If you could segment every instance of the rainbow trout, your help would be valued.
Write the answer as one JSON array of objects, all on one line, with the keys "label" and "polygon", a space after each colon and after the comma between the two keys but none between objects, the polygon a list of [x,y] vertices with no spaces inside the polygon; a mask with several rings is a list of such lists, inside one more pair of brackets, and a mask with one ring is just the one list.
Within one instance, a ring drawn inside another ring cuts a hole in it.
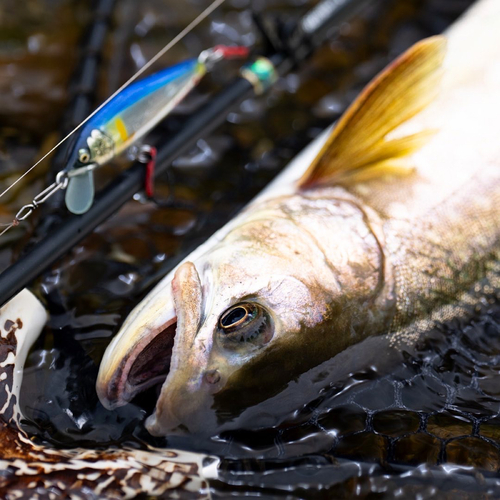
[{"label": "rainbow trout", "polygon": [[259,197],[162,280],[131,313],[103,356],[97,383],[98,396],[108,409],[125,404],[146,387],[162,383],[154,414],[145,423],[150,433],[158,436],[177,432],[208,433],[228,427],[258,427],[278,424],[282,415],[308,402],[334,376],[346,376],[362,363],[384,363],[391,352],[401,352],[432,326],[462,313],[473,300],[473,294],[498,286],[496,269],[500,244],[500,1],[483,0],[446,34],[417,43],[371,82],[335,126],[303,152]]}]

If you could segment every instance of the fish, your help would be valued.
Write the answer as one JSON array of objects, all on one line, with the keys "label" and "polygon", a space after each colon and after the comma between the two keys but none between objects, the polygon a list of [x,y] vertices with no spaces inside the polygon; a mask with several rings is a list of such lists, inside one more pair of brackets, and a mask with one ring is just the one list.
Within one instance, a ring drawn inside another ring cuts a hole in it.
[{"label": "fish", "polygon": [[233,219],[168,273],[131,312],[103,355],[95,388],[101,401],[109,410],[128,403],[139,393],[154,385],[160,387],[153,414],[146,419],[146,429],[156,437],[176,434],[211,435],[234,427],[252,429],[278,425],[286,414],[296,411],[329,383],[373,362],[382,367],[395,354],[401,354],[436,325],[467,314],[481,292],[500,289],[498,262],[500,246],[500,50],[500,4],[495,0],[483,0],[445,34],[418,42],[386,68],[362,92],[336,124],[319,137],[283,171],[272,184]]}]

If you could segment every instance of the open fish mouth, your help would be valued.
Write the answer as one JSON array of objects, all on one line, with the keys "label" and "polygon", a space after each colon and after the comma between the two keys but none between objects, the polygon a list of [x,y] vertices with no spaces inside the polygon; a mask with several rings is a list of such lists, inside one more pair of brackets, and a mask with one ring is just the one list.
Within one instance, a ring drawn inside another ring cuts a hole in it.
[{"label": "open fish mouth", "polygon": [[126,383],[140,392],[165,380],[169,372],[177,322],[177,318],[173,318],[165,327],[151,342],[147,347],[140,352],[131,367]]},{"label": "open fish mouth", "polygon": [[177,327],[177,316],[172,296],[164,289],[160,297],[153,296],[143,308],[133,311],[118,334],[108,348],[102,360],[96,386],[99,398],[106,408],[111,409],[127,404],[138,394],[154,386],[164,383],[170,371],[173,350]]},{"label": "open fish mouth", "polygon": [[161,385],[160,395],[155,396],[155,411],[146,423],[146,427],[153,435],[163,435],[200,416],[206,424],[206,418],[197,410],[210,406],[210,394],[219,387],[216,383],[207,382],[205,377],[207,349],[203,350],[200,345],[207,345],[207,338],[201,338],[196,344],[202,304],[202,286],[194,263],[185,262],[173,273],[162,280],[157,286],[130,314],[104,354],[97,379],[96,387],[99,398],[106,408],[113,409],[129,402],[138,394],[153,386]]}]

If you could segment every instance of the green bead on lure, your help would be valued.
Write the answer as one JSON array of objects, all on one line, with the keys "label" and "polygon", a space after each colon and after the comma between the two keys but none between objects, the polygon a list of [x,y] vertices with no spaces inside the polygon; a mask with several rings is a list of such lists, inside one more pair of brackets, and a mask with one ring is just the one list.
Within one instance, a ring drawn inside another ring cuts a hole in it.
[{"label": "green bead on lure", "polygon": [[132,84],[123,90],[89,120],[83,128],[70,153],[67,170],[69,181],[65,197],[66,205],[69,211],[76,214],[82,214],[88,211],[92,205],[94,197],[94,189],[93,170],[109,161],[124,151],[146,134],[172,111],[179,103],[198,83],[218,60],[235,57],[246,57],[249,50],[245,47],[235,47],[217,46],[201,53],[199,57],[185,61],[154,74]]}]

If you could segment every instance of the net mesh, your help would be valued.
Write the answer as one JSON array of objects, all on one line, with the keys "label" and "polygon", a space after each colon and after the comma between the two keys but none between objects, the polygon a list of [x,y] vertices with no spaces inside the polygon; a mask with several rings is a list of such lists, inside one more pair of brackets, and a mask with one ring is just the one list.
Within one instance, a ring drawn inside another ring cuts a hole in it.
[{"label": "net mesh", "polygon": [[[418,346],[415,352],[407,355],[404,363],[389,374],[382,376],[370,371],[356,375],[356,383],[338,393],[339,387],[333,388],[320,400],[302,410],[301,423],[290,422],[275,430],[226,434],[227,449],[241,447],[267,459],[225,460],[222,468],[225,481],[217,483],[215,490],[221,492],[228,485],[232,486],[250,471],[260,474],[261,486],[265,484],[279,492],[285,485],[284,480],[290,473],[288,485],[309,482],[308,488],[298,487],[293,492],[300,497],[306,490],[315,498],[330,498],[334,491],[347,497],[354,495],[362,497],[375,493],[423,494],[424,499],[439,492],[453,494],[500,493],[500,485],[495,475],[500,467],[500,303],[494,295],[481,299],[476,315],[467,322],[456,321],[431,333]],[[297,480],[296,475],[306,477],[309,470],[310,478]],[[327,475],[323,484],[318,475]]]}]

